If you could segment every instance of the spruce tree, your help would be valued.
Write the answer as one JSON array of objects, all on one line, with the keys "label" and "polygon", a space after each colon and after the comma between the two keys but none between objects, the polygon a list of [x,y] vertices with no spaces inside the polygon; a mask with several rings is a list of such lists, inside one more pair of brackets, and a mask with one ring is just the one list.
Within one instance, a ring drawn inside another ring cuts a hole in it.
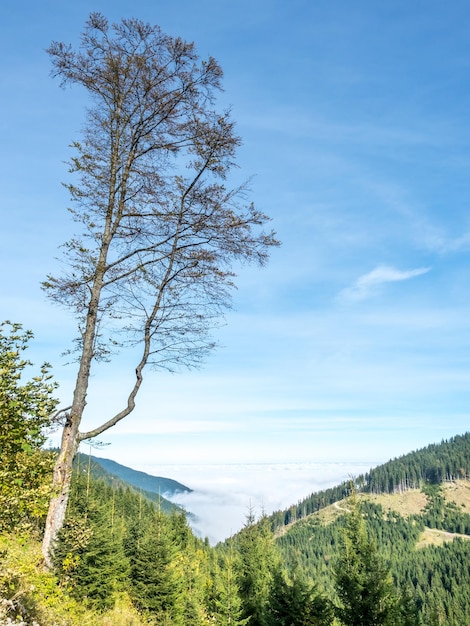
[{"label": "spruce tree", "polygon": [[237,580],[242,601],[242,617],[249,619],[250,626],[266,626],[268,605],[274,573],[280,562],[280,557],[276,550],[272,534],[267,517],[263,515],[257,523],[251,510],[250,511],[246,523],[239,535],[237,545],[240,557]]},{"label": "spruce tree", "polygon": [[188,525],[185,513],[174,511],[167,517],[172,528],[175,541],[178,546],[178,558],[176,566],[182,583],[181,596],[183,610],[182,614],[184,626],[206,626],[209,622],[205,594],[209,573],[207,549],[202,540],[195,537]]},{"label": "spruce tree", "polygon": [[243,609],[239,586],[237,580],[237,569],[238,555],[234,548],[233,541],[230,541],[227,549],[221,553],[218,562],[216,562],[213,574],[213,589],[211,607],[211,614],[215,623],[221,626],[244,626],[249,623],[249,618],[243,618]]},{"label": "spruce tree", "polygon": [[99,610],[111,608],[114,604],[116,593],[124,589],[128,580],[129,564],[123,549],[122,534],[113,525],[111,517],[112,513],[111,503],[112,499],[111,488],[84,475],[75,476],[65,523],[54,546],[53,561],[55,570],[61,580],[70,590],[72,596]]},{"label": "spruce tree", "polygon": [[274,574],[272,588],[267,613],[267,625],[272,626],[331,626],[333,618],[333,609],[329,600],[318,592],[310,582],[296,570],[289,578],[286,573],[279,568]]},{"label": "spruce tree", "polygon": [[334,571],[336,590],[340,603],[336,610],[337,615],[344,626],[412,626],[418,623],[414,607],[405,601],[405,598],[396,591],[390,571],[379,553],[375,544],[369,537],[357,498],[354,494],[349,501],[351,511],[347,514],[346,525],[343,536],[342,552],[336,564]]},{"label": "spruce tree", "polygon": [[178,564],[179,560],[179,547],[168,519],[159,510],[150,517],[145,519],[141,525],[141,534],[137,531],[137,538],[133,544],[134,553],[131,562],[131,582],[130,595],[137,608],[149,616],[160,625],[185,626],[183,618],[184,609],[183,580]]}]

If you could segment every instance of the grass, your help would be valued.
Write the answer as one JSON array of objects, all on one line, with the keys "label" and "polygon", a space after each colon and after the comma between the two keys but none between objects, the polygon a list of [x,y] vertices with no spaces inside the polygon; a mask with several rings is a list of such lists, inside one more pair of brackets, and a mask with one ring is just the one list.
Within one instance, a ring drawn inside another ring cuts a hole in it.
[{"label": "grass", "polygon": [[443,495],[447,502],[453,502],[459,506],[461,506],[464,512],[470,512],[470,481],[460,480],[454,482],[444,483],[442,487],[443,489]]},{"label": "grass", "polygon": [[426,495],[416,488],[402,493],[390,494],[368,494],[366,499],[375,504],[381,505],[385,512],[393,511],[398,513],[403,517],[407,518],[413,515],[418,515],[423,511],[427,501]]},{"label": "grass", "polygon": [[438,546],[445,544],[443,543],[451,542],[457,537],[461,538],[465,540],[470,540],[470,536],[462,534],[455,533],[451,533],[446,531],[436,529],[426,528],[420,536],[416,545],[416,548],[420,549],[431,545]]}]

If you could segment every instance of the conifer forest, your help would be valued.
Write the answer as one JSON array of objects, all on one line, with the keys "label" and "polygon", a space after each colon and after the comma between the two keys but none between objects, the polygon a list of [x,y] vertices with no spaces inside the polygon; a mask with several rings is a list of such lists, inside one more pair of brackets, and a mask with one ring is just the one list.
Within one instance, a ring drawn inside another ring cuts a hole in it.
[{"label": "conifer forest", "polygon": [[[31,336],[18,325],[2,324],[0,360],[2,371],[0,393],[2,466],[0,476],[0,624],[22,624],[43,626],[164,624],[170,626],[234,625],[278,626],[315,625],[435,625],[462,626],[469,623],[470,607],[470,433],[459,435],[391,461],[345,483],[311,495],[286,510],[257,518],[248,509],[245,525],[237,534],[214,546],[192,532],[187,513],[158,496],[115,477],[84,453],[76,457],[65,522],[55,543],[51,568],[45,568],[40,546],[52,486],[51,473],[57,451],[43,449],[47,429],[52,426],[55,386],[46,365],[29,383],[21,380],[30,363],[21,357]],[[409,497],[421,503],[414,512],[400,510],[393,504]],[[467,497],[454,502],[457,491]]]}]

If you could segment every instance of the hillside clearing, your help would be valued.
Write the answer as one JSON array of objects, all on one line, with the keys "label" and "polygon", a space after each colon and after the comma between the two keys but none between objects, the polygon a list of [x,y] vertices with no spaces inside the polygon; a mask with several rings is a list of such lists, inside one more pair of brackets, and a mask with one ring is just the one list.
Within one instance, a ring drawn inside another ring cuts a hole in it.
[{"label": "hillside clearing", "polygon": [[452,542],[455,538],[459,538],[467,540],[470,540],[470,536],[462,534],[455,533],[451,533],[446,531],[436,529],[426,528],[420,536],[416,545],[416,549],[421,549],[431,545],[440,546],[448,542]]},{"label": "hillside clearing", "polygon": [[406,518],[411,516],[420,514],[424,509],[427,502],[427,497],[423,492],[417,489],[413,489],[405,492],[392,494],[367,494],[367,499],[374,504],[379,505],[387,512],[393,511],[398,513],[402,516]]},{"label": "hillside clearing", "polygon": [[470,480],[458,480],[451,482],[443,483],[442,487],[445,500],[448,502],[453,502],[464,509],[470,510]]},{"label": "hillside clearing", "polygon": [[[406,518],[422,513],[428,501],[427,496],[419,489],[411,489],[407,491],[390,494],[380,494],[360,493],[358,497],[366,499],[373,504],[380,505],[386,513],[395,512]],[[465,510],[470,511],[470,480],[458,480],[441,484],[442,494],[447,503],[453,503]],[[322,525],[328,525],[347,510],[347,500],[344,499],[321,509],[301,519],[317,519]],[[276,530],[276,537],[281,537],[291,526],[302,520],[297,520]]]}]

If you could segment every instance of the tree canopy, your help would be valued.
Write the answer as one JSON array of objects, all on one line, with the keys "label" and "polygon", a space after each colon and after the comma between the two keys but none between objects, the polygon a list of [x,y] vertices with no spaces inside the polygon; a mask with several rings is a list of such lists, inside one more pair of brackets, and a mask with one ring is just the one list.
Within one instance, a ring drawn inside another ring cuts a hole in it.
[{"label": "tree canopy", "polygon": [[[78,368],[71,408],[64,427],[61,448],[54,475],[59,495],[51,503],[44,542],[46,560],[53,539],[64,520],[73,458],[81,441],[99,435],[133,412],[146,365],[170,369],[198,365],[214,344],[210,334],[229,304],[237,264],[248,262],[265,264],[270,248],[279,244],[273,233],[262,230],[269,218],[249,201],[246,185],[227,186],[228,177],[235,166],[236,151],[240,144],[229,112],[216,110],[216,95],[221,89],[222,70],[213,57],[200,61],[193,44],[164,34],[160,28],[132,18],[110,26],[104,15],[91,13],[78,48],[56,41],[47,49],[53,63],[53,74],[65,85],[85,87],[91,99],[81,140],[74,142],[75,155],[70,162],[72,181],[67,185],[72,199],[71,214],[81,230],[64,244],[64,273],[48,277],[43,286],[51,299],[71,309],[79,325],[75,343]],[[123,408],[86,432],[80,432],[93,361],[110,358],[114,349],[123,343],[139,347],[140,352],[131,368],[128,396]]]},{"label": "tree canopy", "polygon": [[54,396],[57,386],[50,373],[50,366],[46,363],[42,365],[37,373],[28,380],[24,380],[34,365],[29,360],[23,358],[22,353],[26,350],[34,334],[30,331],[24,331],[20,323],[3,322],[0,327],[0,506],[2,513],[0,520],[0,529],[16,528],[23,523],[31,524],[32,520],[43,517],[50,490],[47,484],[47,479],[51,470],[51,459],[41,452],[41,447],[47,436],[47,429],[52,426],[57,400]]}]

